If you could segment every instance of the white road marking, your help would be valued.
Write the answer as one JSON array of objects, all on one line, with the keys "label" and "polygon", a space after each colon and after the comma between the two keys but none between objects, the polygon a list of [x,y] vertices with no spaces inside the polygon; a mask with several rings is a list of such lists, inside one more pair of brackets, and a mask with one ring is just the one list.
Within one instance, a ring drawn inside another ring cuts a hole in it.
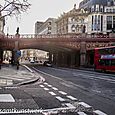
[{"label": "white road marking", "polygon": [[17,87],[4,87],[7,89],[15,89],[19,87]]},{"label": "white road marking", "polygon": [[63,95],[67,95],[67,93],[62,91],[59,91],[59,93]]},{"label": "white road marking", "polygon": [[53,92],[49,92],[50,94],[54,96],[55,95],[57,95]]},{"label": "white road marking", "polygon": [[48,87],[52,87],[52,85],[47,85]]},{"label": "white road marking", "polygon": [[29,66],[23,65],[26,69],[28,69],[32,74],[33,72],[33,70],[28,67]]},{"label": "white road marking", "polygon": [[86,108],[91,108],[91,106],[84,102],[79,102],[78,105],[80,105]]},{"label": "white road marking", "polygon": [[71,108],[77,108],[74,106],[70,103],[65,103],[65,105]]},{"label": "white road marking", "polygon": [[[62,79],[52,75],[39,70],[35,68],[36,70],[37,71],[48,76],[61,80],[64,80]],[[34,67],[33,66],[33,68],[34,68]]]},{"label": "white road marking", "polygon": [[53,90],[57,91],[58,89],[56,87],[52,87]]},{"label": "white road marking", "polygon": [[4,78],[12,80],[16,80],[21,81],[25,79],[21,78],[15,77],[6,76],[1,77]]},{"label": "white road marking", "polygon": [[44,88],[44,90],[48,91],[49,89],[48,88]]},{"label": "white road marking", "polygon": [[12,95],[10,94],[0,94],[0,102],[15,102],[15,101]]},{"label": "white road marking", "polygon": [[107,115],[107,114],[99,110],[94,110],[96,111],[92,111],[97,115]]},{"label": "white road marking", "polygon": [[23,113],[21,114],[26,113],[40,113],[38,114],[43,113],[41,114],[46,115],[55,113],[59,113],[59,111],[66,111],[71,110],[75,110],[75,108],[69,107],[63,107],[59,108],[47,109],[41,110],[43,109],[30,109],[27,111],[21,111],[17,109],[16,109],[9,111],[0,111],[0,114],[9,114],[7,113],[11,114],[16,113],[21,113],[19,114]]},{"label": "white road marking", "polygon": [[45,87],[42,85],[38,85],[43,88]]},{"label": "white road marking", "polygon": [[88,115],[86,113],[82,112],[78,112],[78,115]]},{"label": "white road marking", "polygon": [[46,82],[43,84],[48,85],[48,83]]},{"label": "white road marking", "polygon": [[55,98],[62,102],[66,100],[59,96],[55,96],[57,97]]},{"label": "white road marking", "polygon": [[65,96],[68,98],[74,101],[78,100],[78,99],[72,96]]}]

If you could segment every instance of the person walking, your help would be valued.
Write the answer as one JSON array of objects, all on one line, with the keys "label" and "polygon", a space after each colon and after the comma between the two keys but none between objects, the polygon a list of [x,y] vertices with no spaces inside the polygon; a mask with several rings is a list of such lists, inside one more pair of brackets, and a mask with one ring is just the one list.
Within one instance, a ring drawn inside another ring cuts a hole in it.
[{"label": "person walking", "polygon": [[0,58],[0,68],[1,70],[2,61]]}]

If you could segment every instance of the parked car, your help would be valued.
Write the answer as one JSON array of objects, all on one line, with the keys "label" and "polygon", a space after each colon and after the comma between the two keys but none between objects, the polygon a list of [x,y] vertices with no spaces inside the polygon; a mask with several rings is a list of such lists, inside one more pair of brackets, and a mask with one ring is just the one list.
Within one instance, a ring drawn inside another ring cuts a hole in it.
[{"label": "parked car", "polygon": [[33,60],[31,60],[30,63],[35,63],[35,61]]}]

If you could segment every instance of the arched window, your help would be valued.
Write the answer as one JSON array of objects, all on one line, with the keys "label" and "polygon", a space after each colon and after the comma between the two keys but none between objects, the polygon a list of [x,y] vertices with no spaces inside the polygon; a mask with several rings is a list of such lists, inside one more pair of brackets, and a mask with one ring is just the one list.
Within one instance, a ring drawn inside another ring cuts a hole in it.
[{"label": "arched window", "polygon": [[71,27],[72,32],[75,32],[75,26],[74,23]]}]

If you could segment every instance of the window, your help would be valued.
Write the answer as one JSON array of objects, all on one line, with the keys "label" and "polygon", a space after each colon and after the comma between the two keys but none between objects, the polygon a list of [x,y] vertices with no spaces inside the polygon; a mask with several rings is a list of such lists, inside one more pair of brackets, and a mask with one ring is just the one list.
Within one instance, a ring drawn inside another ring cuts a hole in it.
[{"label": "window", "polygon": [[93,32],[94,21],[93,23],[94,17],[93,15],[92,18],[92,30]]},{"label": "window", "polygon": [[101,16],[101,31],[103,31],[103,16]]},{"label": "window", "polygon": [[71,28],[72,32],[75,32],[75,25],[72,25]]},{"label": "window", "polygon": [[51,22],[48,22],[48,25],[51,25]]},{"label": "window", "polygon": [[115,13],[115,9],[113,9],[114,14]]},{"label": "window", "polygon": [[97,15],[95,15],[94,26],[94,30],[97,30]]},{"label": "window", "polygon": [[100,30],[100,15],[98,15],[98,19],[97,30]]},{"label": "window", "polygon": [[92,12],[94,12],[94,6],[92,6],[91,11]]},{"label": "window", "polygon": [[103,6],[100,7],[100,12],[103,12]]},{"label": "window", "polygon": [[106,12],[108,12],[108,9],[106,9]]},{"label": "window", "polygon": [[115,66],[115,60],[111,60],[111,65],[114,66]]},{"label": "window", "polygon": [[99,5],[96,5],[96,12],[100,11],[99,10]]},{"label": "window", "polygon": [[107,16],[107,30],[111,30],[112,28],[112,16]]},{"label": "window", "polygon": [[113,29],[115,29],[115,16],[113,16]]}]

